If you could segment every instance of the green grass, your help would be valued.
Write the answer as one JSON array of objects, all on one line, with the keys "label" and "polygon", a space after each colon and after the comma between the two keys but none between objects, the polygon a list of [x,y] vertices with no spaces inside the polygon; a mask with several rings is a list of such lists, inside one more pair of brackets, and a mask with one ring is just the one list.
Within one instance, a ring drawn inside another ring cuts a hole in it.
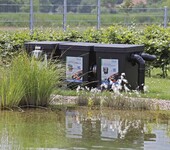
[{"label": "green grass", "polygon": [[159,99],[170,100],[170,79],[169,74],[170,76],[169,70],[167,70],[168,76],[166,78],[162,78],[162,70],[159,68],[153,68],[151,71],[151,77],[146,76],[145,80],[145,84],[147,88],[147,92],[143,95],[141,96],[144,97]]},{"label": "green grass", "polygon": [[147,92],[142,96],[145,97],[152,98],[161,99],[170,100],[170,79],[166,78],[164,78],[166,79],[162,78],[150,77],[152,78],[146,77],[145,82],[145,84],[148,88],[148,92]]},{"label": "green grass", "polygon": [[54,94],[68,96],[76,96],[77,94],[76,90],[67,89],[60,88],[56,89],[53,93]]},{"label": "green grass", "polygon": [[[142,93],[139,95],[138,96],[139,96],[145,98],[161,99],[164,100],[170,100],[170,79],[166,78],[147,77],[145,79],[145,83],[147,90],[144,94]],[[56,94],[68,96],[75,96],[77,95],[76,90],[72,90],[68,89],[66,90],[60,89],[56,89],[58,90],[55,90],[54,94]],[[137,95],[135,94],[130,95],[134,97],[136,97]]]},{"label": "green grass", "polygon": [[[105,13],[101,14],[101,25],[108,26],[108,25],[117,24],[126,24],[137,23],[141,24],[145,23],[150,24],[150,23],[161,24],[163,21],[163,12],[160,16],[160,12],[151,12],[129,13],[128,15],[124,12],[118,12],[120,13],[110,14]],[[1,13],[0,20],[0,26],[11,26],[24,27],[28,27],[29,25],[29,13]],[[63,23],[63,14],[59,14],[41,13],[35,13],[34,16],[34,26],[36,27],[40,27],[44,26],[49,27],[55,27],[59,26],[62,27]],[[77,13],[79,14],[73,13],[68,13],[67,16],[67,23],[70,27],[74,26],[96,26],[97,22],[97,14],[89,14]]]}]

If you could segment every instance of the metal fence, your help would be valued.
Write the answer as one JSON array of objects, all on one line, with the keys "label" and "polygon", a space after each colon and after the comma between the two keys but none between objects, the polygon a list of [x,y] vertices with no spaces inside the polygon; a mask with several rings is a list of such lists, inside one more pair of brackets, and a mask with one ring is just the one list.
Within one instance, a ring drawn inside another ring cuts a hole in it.
[{"label": "metal fence", "polygon": [[127,26],[131,25],[135,25],[140,26],[140,25],[157,24],[166,27],[168,26],[169,16],[168,14],[169,12],[167,7],[161,8],[121,8],[115,7],[101,6],[100,0],[91,0],[91,4],[77,5],[72,5],[68,3],[68,0],[60,0],[60,3],[54,4],[53,5],[49,4],[43,4],[39,3],[39,5],[35,4],[33,0],[27,0],[27,3],[21,4],[0,4],[0,27],[25,27],[30,28],[31,32],[35,28],[43,27],[52,28],[61,28],[66,31],[68,27],[73,28],[77,27],[82,28],[92,27],[96,27],[97,29],[115,24],[125,25]]}]

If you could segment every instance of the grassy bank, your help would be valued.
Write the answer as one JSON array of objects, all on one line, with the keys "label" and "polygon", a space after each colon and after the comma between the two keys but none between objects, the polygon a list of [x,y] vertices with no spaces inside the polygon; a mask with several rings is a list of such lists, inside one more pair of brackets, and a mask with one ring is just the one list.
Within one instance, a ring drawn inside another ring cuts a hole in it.
[{"label": "grassy bank", "polygon": [[162,73],[160,72],[162,72],[160,68],[153,68],[151,71],[151,77],[146,76],[145,80],[145,84],[147,89],[147,92],[141,96],[143,96],[143,97],[159,99],[168,100],[170,100],[170,77],[169,68],[167,71],[167,77],[165,78],[162,77]]},{"label": "grassy bank", "polygon": [[[163,12],[160,16],[160,12],[148,12],[132,13],[118,12],[120,13],[111,14],[105,13],[101,14],[101,25],[104,26],[108,26],[114,24],[161,24],[163,21]],[[34,16],[34,26],[37,27],[55,27],[59,26],[62,27],[63,21],[63,14],[61,13],[56,14],[48,13],[35,13]],[[68,13],[67,16],[67,25],[71,27],[79,26],[84,27],[96,26],[97,22],[97,16],[98,15],[89,13],[90,14],[76,13]],[[25,27],[29,27],[29,13],[1,13],[0,22],[0,26],[10,26]]]},{"label": "grassy bank", "polygon": [[[147,90],[145,93],[135,92],[122,93],[118,94],[113,92],[114,91],[108,92],[110,91],[98,92],[90,92],[86,90],[79,91],[67,89],[68,90],[62,90],[62,89],[55,91],[55,95],[56,93],[58,95],[52,100],[52,104],[56,105],[57,106],[62,104],[62,106],[75,106],[75,105],[88,107],[91,109],[97,109],[107,107],[107,108],[117,110],[117,109],[122,110],[170,110],[170,92],[169,94],[170,88],[170,80],[168,79],[158,78],[154,77],[148,78],[150,77],[146,77],[145,83],[146,83]],[[59,95],[63,95],[64,96],[59,96]]]},{"label": "grassy bank", "polygon": [[149,78],[147,77],[145,81],[148,88],[147,90],[149,90],[142,96],[145,97],[152,98],[161,99],[170,100],[170,79],[159,78],[153,77]]},{"label": "grassy bank", "polygon": [[[166,78],[150,77],[146,77],[145,79],[146,91],[145,93],[141,93],[138,95],[134,94],[134,95],[132,94],[133,97],[137,97],[135,96],[146,98],[157,99],[166,100],[170,100],[170,79]],[[73,90],[67,89],[67,91],[66,91],[62,89],[58,89],[56,90],[55,90],[54,94],[56,94],[68,96],[77,96],[77,94],[76,90]]]}]

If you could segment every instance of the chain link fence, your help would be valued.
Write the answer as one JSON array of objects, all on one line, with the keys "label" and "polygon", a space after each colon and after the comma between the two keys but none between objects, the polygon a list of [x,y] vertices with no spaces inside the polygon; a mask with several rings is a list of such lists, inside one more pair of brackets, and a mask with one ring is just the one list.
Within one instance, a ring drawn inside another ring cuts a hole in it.
[{"label": "chain link fence", "polygon": [[68,0],[58,0],[57,3],[47,4],[49,3],[42,3],[43,0],[39,0],[38,4],[31,0],[29,0],[23,4],[0,4],[0,27],[13,27],[30,28],[30,30],[41,27],[46,28],[60,28],[67,31],[67,28],[81,28],[94,27],[98,29],[109,26],[115,24],[125,25],[127,26],[134,25],[139,26],[153,24],[157,24],[166,27],[168,26],[169,16],[168,14],[169,12],[167,7],[161,8],[122,8],[118,6],[116,7],[109,6],[105,6],[101,5],[100,0],[91,0],[91,4],[75,5],[70,4]]}]

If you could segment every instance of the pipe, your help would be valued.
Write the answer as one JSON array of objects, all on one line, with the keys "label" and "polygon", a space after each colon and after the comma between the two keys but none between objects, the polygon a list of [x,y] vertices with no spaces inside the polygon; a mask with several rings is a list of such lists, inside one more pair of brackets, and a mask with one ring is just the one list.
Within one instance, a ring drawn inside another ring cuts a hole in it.
[{"label": "pipe", "polygon": [[33,55],[36,59],[40,58],[41,54],[42,56],[42,50],[36,50],[36,49],[32,51],[32,57]]},{"label": "pipe", "polygon": [[131,56],[131,60],[135,61],[138,65],[138,82],[139,90],[142,91],[143,91],[144,82],[145,76],[145,60],[142,58],[143,57],[138,54],[132,54]]},{"label": "pipe", "polygon": [[142,58],[147,61],[152,61],[156,59],[156,56],[155,55],[151,55],[146,53],[141,53]]}]

